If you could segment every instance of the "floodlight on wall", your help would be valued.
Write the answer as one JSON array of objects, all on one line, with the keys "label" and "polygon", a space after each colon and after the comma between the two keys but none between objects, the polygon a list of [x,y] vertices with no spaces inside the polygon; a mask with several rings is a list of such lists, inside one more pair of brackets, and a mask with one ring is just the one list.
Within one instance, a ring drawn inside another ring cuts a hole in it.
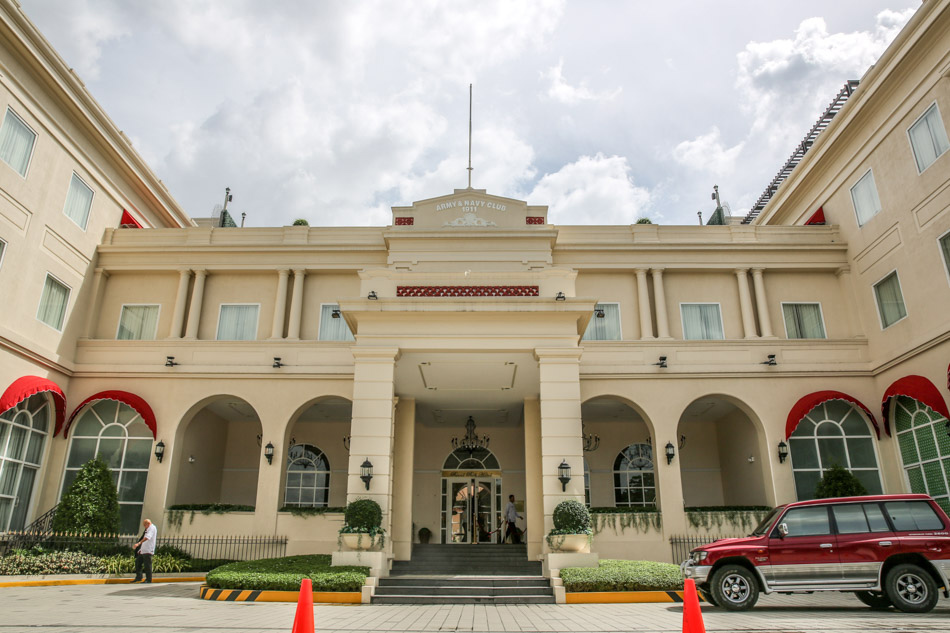
[{"label": "floodlight on wall", "polygon": [[766,365],[771,366],[775,366],[777,365],[776,356],[775,354],[769,354],[766,361],[763,361],[760,363]]},{"label": "floodlight on wall", "polygon": [[668,367],[667,362],[667,356],[660,356],[658,362],[653,364],[661,368],[666,368]]},{"label": "floodlight on wall", "polygon": [[273,363],[272,367],[275,368],[281,368],[283,365],[281,361],[281,357],[274,357],[273,359]]},{"label": "floodlight on wall", "polygon": [[370,490],[370,482],[373,477],[373,466],[367,457],[361,465],[360,470],[360,478],[365,484],[366,490]]},{"label": "floodlight on wall", "polygon": [[595,314],[596,318],[605,318],[605,312],[603,309],[599,308],[595,310]]},{"label": "floodlight on wall", "polygon": [[269,442],[264,449],[264,456],[267,460],[269,465],[271,465],[273,460],[274,454],[274,448],[273,443]]},{"label": "floodlight on wall", "polygon": [[156,445],[154,450],[154,454],[158,462],[161,463],[162,461],[165,449],[165,445],[163,441],[159,441]]},{"label": "floodlight on wall", "polygon": [[567,483],[571,480],[571,469],[570,465],[566,461],[566,459],[562,459],[561,463],[558,467],[558,478],[562,485],[562,492],[566,491],[566,487]]},{"label": "floodlight on wall", "polygon": [[331,313],[331,318],[338,319],[341,317],[341,311],[338,309],[333,309]]},{"label": "floodlight on wall", "polygon": [[788,445],[784,441],[780,441],[778,445],[778,455],[780,463],[784,463],[788,456],[789,452]]},{"label": "floodlight on wall", "polygon": [[665,454],[667,461],[668,465],[671,463],[675,456],[675,449],[674,445],[669,441],[665,447]]},{"label": "floodlight on wall", "polygon": [[555,297],[556,302],[557,301],[565,301],[566,297],[564,293],[559,291]]},{"label": "floodlight on wall", "polygon": [[371,290],[367,296],[367,299],[372,300],[378,300],[378,296],[375,290]]},{"label": "floodlight on wall", "polygon": [[173,356],[166,356],[165,366],[168,367],[173,367],[179,365],[179,363],[175,362],[175,357]]}]

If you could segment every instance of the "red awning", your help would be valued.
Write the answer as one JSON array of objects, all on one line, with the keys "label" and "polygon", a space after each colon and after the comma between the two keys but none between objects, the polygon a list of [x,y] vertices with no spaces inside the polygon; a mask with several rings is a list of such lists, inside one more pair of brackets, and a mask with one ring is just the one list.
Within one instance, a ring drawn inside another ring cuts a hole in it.
[{"label": "red awning", "polygon": [[123,209],[122,216],[120,222],[120,228],[143,228],[141,224],[126,210]]},{"label": "red awning", "polygon": [[825,217],[823,211],[823,207],[819,207],[819,208],[805,223],[805,225],[825,225],[826,223]]},{"label": "red awning", "polygon": [[64,437],[68,437],[68,431],[76,416],[87,404],[100,400],[111,400],[120,402],[129,406],[139,413],[145,423],[152,432],[153,436],[157,438],[157,424],[153,411],[146,401],[137,395],[125,391],[113,390],[100,392],[87,398],[78,405],[70,416],[68,421],[65,426]]},{"label": "red awning", "polygon": [[0,412],[4,412],[14,407],[31,396],[43,392],[49,392],[53,399],[55,410],[55,427],[57,431],[62,424],[65,416],[66,398],[60,387],[50,380],[35,376],[23,376],[12,383],[0,397]]},{"label": "red awning", "polygon": [[950,412],[937,387],[925,377],[917,375],[908,375],[894,382],[886,391],[882,400],[882,414],[885,428],[890,435],[889,424],[889,402],[892,397],[899,396],[906,396],[921,402],[946,418],[950,418]]},{"label": "red awning", "polygon": [[803,397],[792,407],[787,418],[785,440],[791,436],[804,416],[817,406],[827,401],[834,400],[843,400],[852,404],[864,411],[874,428],[879,440],[880,438],[880,430],[871,410],[854,397],[839,391],[826,390],[824,391],[814,392]]}]

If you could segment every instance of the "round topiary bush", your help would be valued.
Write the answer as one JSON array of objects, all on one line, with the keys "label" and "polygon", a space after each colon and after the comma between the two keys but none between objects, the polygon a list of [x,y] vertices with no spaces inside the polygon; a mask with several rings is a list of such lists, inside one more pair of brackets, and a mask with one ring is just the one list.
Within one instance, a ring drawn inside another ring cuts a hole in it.
[{"label": "round topiary bush", "polygon": [[[118,534],[121,526],[116,484],[113,479],[110,469],[101,457],[97,456],[83,465],[74,481],[63,495],[53,520],[53,531],[85,534]],[[133,532],[139,525],[127,526]]]},{"label": "round topiary bush", "polygon": [[565,500],[558,504],[555,509],[553,515],[554,529],[561,533],[569,533],[580,534],[589,533],[591,529],[591,520],[589,512],[586,506],[578,501],[574,500]]},{"label": "round topiary bush", "polygon": [[352,531],[360,532],[373,533],[380,528],[382,520],[382,512],[378,503],[370,499],[360,499],[347,504],[345,511],[345,525],[349,527]]},{"label": "round topiary bush", "polygon": [[868,495],[866,489],[853,473],[838,464],[833,464],[831,468],[825,471],[821,479],[816,486],[815,497],[819,499],[858,496]]}]

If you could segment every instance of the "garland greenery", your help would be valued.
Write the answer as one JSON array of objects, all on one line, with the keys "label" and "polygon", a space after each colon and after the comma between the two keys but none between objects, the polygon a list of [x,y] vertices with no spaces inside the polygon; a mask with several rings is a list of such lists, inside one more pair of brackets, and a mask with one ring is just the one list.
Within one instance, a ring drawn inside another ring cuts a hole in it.
[{"label": "garland greenery", "polygon": [[689,526],[695,528],[702,528],[708,531],[713,528],[721,528],[726,524],[737,530],[751,530],[761,521],[772,508],[767,506],[697,506],[684,508]]},{"label": "garland greenery", "polygon": [[279,512],[288,512],[294,516],[301,517],[307,517],[332,513],[343,513],[346,508],[340,507],[310,507],[284,506],[279,509]]},{"label": "garland greenery", "polygon": [[639,532],[660,531],[662,524],[662,515],[655,506],[633,506],[629,507],[594,507],[590,509],[594,535],[609,527],[615,532],[625,533],[628,528],[632,528]]},{"label": "garland greenery", "polygon": [[210,503],[212,504],[176,504],[168,507],[166,513],[169,524],[177,529],[181,528],[183,523],[183,519],[186,512],[190,512],[189,525],[193,522],[196,513],[201,513],[202,515],[221,514],[236,512],[253,512],[256,507],[248,505]]}]

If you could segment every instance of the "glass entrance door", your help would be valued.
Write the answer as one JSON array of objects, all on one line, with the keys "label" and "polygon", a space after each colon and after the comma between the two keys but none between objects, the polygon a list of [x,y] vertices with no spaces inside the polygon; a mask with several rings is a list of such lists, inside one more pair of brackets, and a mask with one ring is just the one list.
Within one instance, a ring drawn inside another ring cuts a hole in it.
[{"label": "glass entrance door", "polygon": [[469,544],[498,542],[497,523],[496,495],[494,489],[495,483],[493,478],[448,478],[446,482],[446,514],[448,518],[447,543]]}]

